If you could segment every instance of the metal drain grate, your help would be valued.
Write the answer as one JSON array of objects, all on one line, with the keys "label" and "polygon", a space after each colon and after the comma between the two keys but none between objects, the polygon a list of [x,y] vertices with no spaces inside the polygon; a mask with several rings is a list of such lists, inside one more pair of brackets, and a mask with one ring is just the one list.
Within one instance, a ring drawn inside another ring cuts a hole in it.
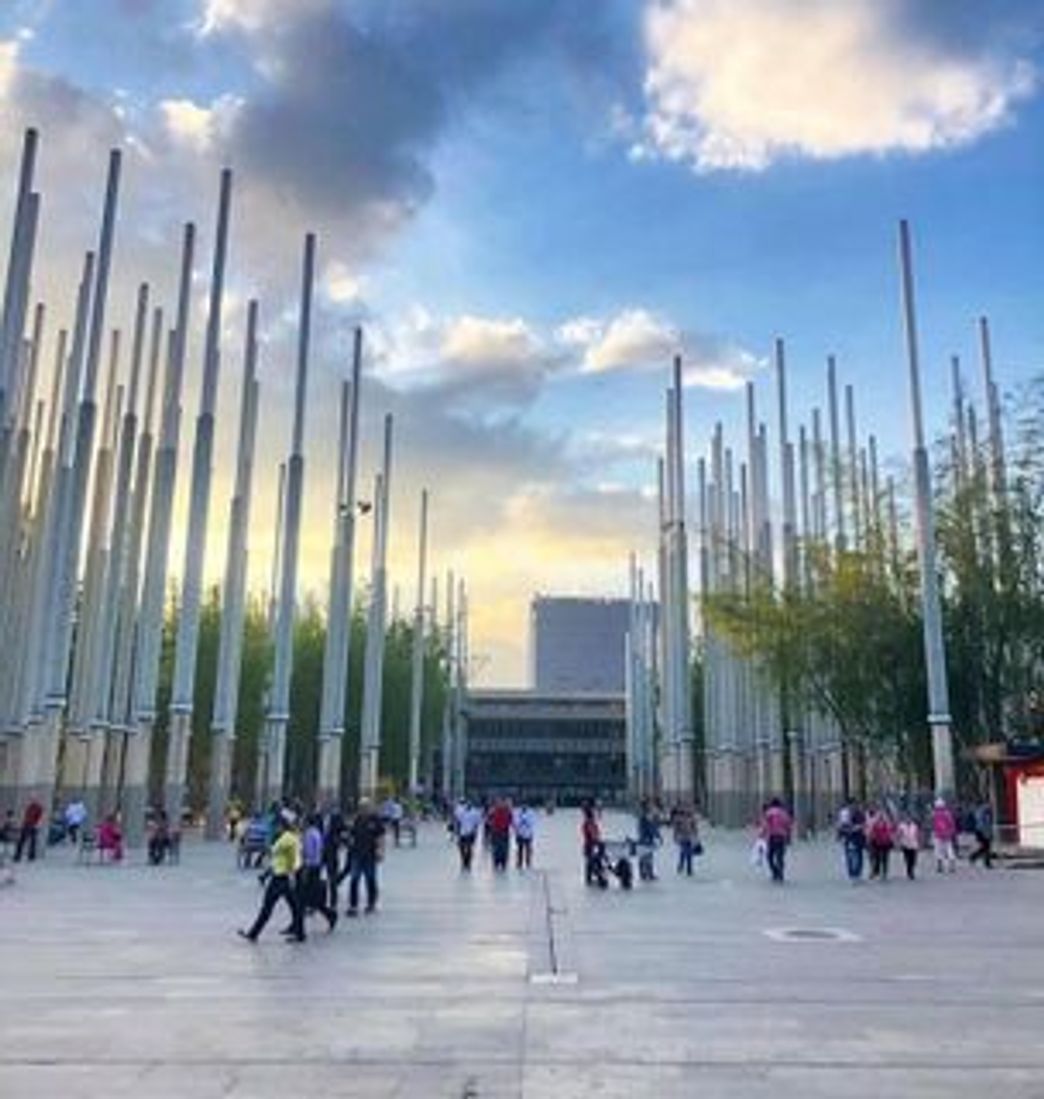
[{"label": "metal drain grate", "polygon": [[782,928],[768,929],[763,932],[766,936],[774,941],[785,942],[854,942],[861,941],[859,936],[847,930],[836,928],[811,928],[795,927],[793,928]]}]

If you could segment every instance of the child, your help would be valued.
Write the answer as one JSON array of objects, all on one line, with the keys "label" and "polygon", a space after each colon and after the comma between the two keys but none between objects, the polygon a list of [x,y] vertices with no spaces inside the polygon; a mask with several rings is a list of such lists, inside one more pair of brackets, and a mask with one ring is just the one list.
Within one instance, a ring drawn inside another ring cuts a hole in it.
[{"label": "child", "polygon": [[915,873],[920,841],[919,830],[917,825],[909,815],[904,814],[897,827],[896,834],[896,841],[902,853],[908,880],[915,881]]}]

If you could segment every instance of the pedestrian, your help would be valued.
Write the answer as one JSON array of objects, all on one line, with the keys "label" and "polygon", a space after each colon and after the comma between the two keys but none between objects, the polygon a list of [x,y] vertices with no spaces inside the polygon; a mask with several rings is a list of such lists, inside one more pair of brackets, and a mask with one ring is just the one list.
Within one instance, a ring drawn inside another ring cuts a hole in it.
[{"label": "pedestrian", "polygon": [[992,808],[989,803],[983,802],[976,807],[972,814],[972,830],[978,845],[969,857],[969,862],[974,863],[981,858],[985,867],[989,869],[992,865],[993,853],[992,848],[994,821]]},{"label": "pedestrian", "polygon": [[637,840],[640,850],[638,861],[639,877],[644,881],[656,881],[655,864],[655,849],[662,841],[658,815],[649,799],[642,799],[637,824]]},{"label": "pedestrian", "polygon": [[782,885],[785,879],[785,861],[786,849],[791,840],[792,828],[792,820],[779,798],[773,798],[769,803],[761,822],[761,833],[766,843],[766,857],[773,881]]},{"label": "pedestrian", "polygon": [[582,847],[585,871],[585,885],[597,884],[603,888],[608,885],[603,866],[603,847],[600,826],[598,822],[593,804],[588,803],[583,806],[583,816],[581,828]]},{"label": "pedestrian", "polygon": [[911,881],[915,880],[916,866],[920,844],[920,836],[919,829],[916,823],[908,813],[904,813],[896,829],[896,842],[903,855],[907,879]]},{"label": "pedestrian", "polygon": [[508,865],[510,849],[510,835],[513,817],[509,801],[503,798],[498,798],[487,816],[494,871],[502,872],[506,870]]},{"label": "pedestrian", "polygon": [[81,798],[76,798],[67,805],[64,814],[64,819],[68,836],[71,842],[75,844],[80,837],[88,816],[87,807]]},{"label": "pedestrian", "polygon": [[943,798],[936,798],[932,815],[932,834],[937,873],[954,872],[956,868],[956,859],[955,840],[957,832],[957,826],[954,814]]},{"label": "pedestrian", "polygon": [[483,825],[484,816],[481,809],[467,801],[462,801],[458,806],[455,816],[457,842],[462,871],[470,872],[472,865],[475,844],[478,836],[479,830]]},{"label": "pedestrian", "polygon": [[392,793],[385,800],[381,807],[380,815],[386,829],[391,831],[395,847],[400,847],[401,829],[403,814],[403,806]]},{"label": "pedestrian", "polygon": [[340,811],[335,809],[327,815],[323,835],[323,863],[328,896],[327,901],[330,908],[337,910],[339,885],[344,876],[341,864],[341,851],[346,842],[346,828],[344,818]]},{"label": "pedestrian", "polygon": [[838,815],[837,836],[843,847],[846,870],[849,880],[854,884],[860,881],[862,877],[865,853],[867,841],[865,816],[862,809],[854,799],[849,799],[842,807]]},{"label": "pedestrian", "polygon": [[160,809],[148,840],[148,858],[151,865],[157,866],[161,864],[169,852],[171,845],[171,838],[167,813]]},{"label": "pedestrian", "polygon": [[696,816],[691,806],[684,804],[677,808],[673,816],[673,833],[675,842],[678,848],[678,854],[677,873],[692,877],[694,856],[697,852],[698,838],[698,826]]},{"label": "pedestrian", "polygon": [[879,806],[871,815],[867,827],[867,835],[871,865],[870,878],[886,882],[888,875],[890,855],[895,838],[893,825],[887,810]]},{"label": "pedestrian", "polygon": [[299,904],[306,915],[313,911],[318,911],[326,918],[330,932],[334,930],[337,922],[337,912],[328,902],[328,891],[323,879],[324,855],[324,840],[321,817],[317,812],[308,817],[302,841],[302,865],[298,879]]},{"label": "pedestrian", "polygon": [[38,832],[44,813],[44,808],[38,799],[34,797],[29,802],[24,810],[22,822],[14,857],[14,862],[21,862],[24,853],[29,861],[35,861],[37,854],[37,846]]},{"label": "pedestrian", "polygon": [[516,845],[516,869],[530,869],[532,861],[532,853],[536,822],[535,815],[529,806],[524,802],[514,810],[513,821]]},{"label": "pedestrian", "polygon": [[306,938],[302,910],[296,886],[295,877],[301,866],[301,844],[295,827],[296,819],[291,810],[282,810],[276,819],[274,840],[269,853],[269,869],[265,875],[265,891],[261,907],[255,920],[249,930],[240,929],[238,935],[252,942],[256,942],[268,922],[277,903],[282,899],[290,910],[291,920],[288,930],[290,941],[303,942]]},{"label": "pedestrian", "polygon": [[112,812],[104,820],[98,830],[97,846],[100,853],[108,852],[113,862],[120,862],[123,857],[123,834],[118,815]]},{"label": "pedestrian", "polygon": [[351,866],[349,888],[349,902],[346,914],[351,918],[358,915],[359,885],[360,879],[365,880],[366,902],[365,913],[375,912],[378,898],[378,885],[377,866],[383,855],[384,826],[371,801],[365,798],[360,801],[359,808],[350,828]]}]

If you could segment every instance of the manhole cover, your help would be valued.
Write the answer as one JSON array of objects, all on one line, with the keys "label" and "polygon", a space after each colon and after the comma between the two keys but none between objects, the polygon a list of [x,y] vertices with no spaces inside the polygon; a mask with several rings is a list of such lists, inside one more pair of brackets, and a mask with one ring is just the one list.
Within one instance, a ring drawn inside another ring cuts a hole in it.
[{"label": "manhole cover", "polygon": [[861,940],[859,936],[847,930],[835,928],[802,928],[784,928],[768,929],[764,931],[765,935],[774,941],[787,942],[856,942]]}]

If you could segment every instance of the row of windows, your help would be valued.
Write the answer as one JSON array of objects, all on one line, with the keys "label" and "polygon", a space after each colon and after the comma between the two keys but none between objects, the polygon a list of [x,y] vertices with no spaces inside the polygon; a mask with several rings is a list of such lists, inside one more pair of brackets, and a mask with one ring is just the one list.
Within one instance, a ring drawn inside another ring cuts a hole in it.
[{"label": "row of windows", "polygon": [[560,739],[578,740],[587,739],[617,739],[622,741],[625,735],[625,725],[623,721],[607,720],[528,720],[473,718],[468,721],[468,734],[471,739]]}]

